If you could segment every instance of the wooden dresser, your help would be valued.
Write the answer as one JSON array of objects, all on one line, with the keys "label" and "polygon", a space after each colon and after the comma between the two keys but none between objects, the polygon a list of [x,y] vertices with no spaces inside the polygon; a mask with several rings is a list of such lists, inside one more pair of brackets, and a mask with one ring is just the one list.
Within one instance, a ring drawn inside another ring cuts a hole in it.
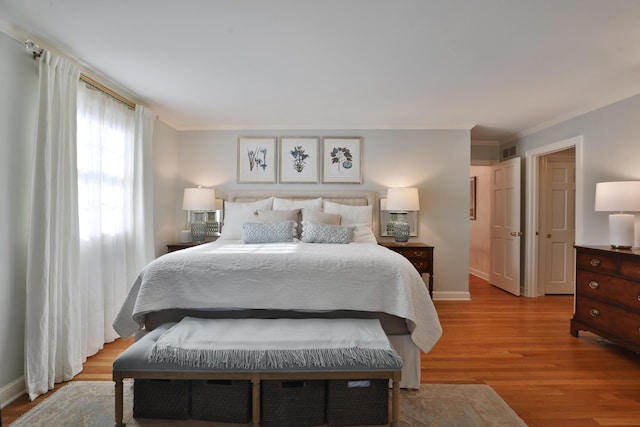
[{"label": "wooden dresser", "polygon": [[622,250],[614,250],[607,246],[576,246],[576,274],[575,313],[570,326],[571,334],[577,337],[580,330],[590,331],[619,344],[633,351],[640,353],[640,249]]}]

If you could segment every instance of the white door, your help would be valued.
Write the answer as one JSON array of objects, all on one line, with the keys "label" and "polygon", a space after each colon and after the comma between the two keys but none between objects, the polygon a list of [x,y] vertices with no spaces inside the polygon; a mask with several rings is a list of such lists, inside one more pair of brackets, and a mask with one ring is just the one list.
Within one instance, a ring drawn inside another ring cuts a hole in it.
[{"label": "white door", "polygon": [[491,258],[490,283],[515,295],[520,295],[520,253],[522,233],[520,227],[521,171],[521,158],[515,158],[492,166],[491,181],[491,211],[490,218]]},{"label": "white door", "polygon": [[573,294],[575,279],[574,258],[575,224],[575,162],[562,157],[544,156],[542,160],[542,176],[544,181],[540,187],[542,191],[541,198],[541,216],[542,221],[540,233],[541,257],[540,264],[543,268],[539,275],[544,294]]}]

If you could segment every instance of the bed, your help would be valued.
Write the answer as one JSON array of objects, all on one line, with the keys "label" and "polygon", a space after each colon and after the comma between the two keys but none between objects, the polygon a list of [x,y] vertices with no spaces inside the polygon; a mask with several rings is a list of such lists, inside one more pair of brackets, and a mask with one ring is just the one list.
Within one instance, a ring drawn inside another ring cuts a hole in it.
[{"label": "bed", "polygon": [[178,321],[186,316],[213,318],[378,318],[392,345],[403,360],[401,388],[420,388],[420,351],[428,352],[441,336],[442,330],[435,309],[420,275],[409,261],[400,255],[377,244],[373,234],[375,193],[360,191],[335,192],[330,191],[237,191],[229,193],[225,206],[225,218],[221,236],[217,241],[164,255],[148,264],[135,281],[113,324],[116,332],[123,337],[148,332],[165,323]]}]

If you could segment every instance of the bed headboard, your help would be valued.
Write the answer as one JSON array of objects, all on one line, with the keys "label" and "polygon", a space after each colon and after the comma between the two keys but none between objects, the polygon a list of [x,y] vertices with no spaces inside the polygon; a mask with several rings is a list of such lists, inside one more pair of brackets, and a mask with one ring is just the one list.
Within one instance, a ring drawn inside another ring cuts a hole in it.
[{"label": "bed headboard", "polygon": [[307,199],[322,198],[336,203],[359,206],[372,205],[372,228],[375,234],[377,221],[376,220],[377,213],[376,202],[376,193],[369,191],[349,191],[315,190],[240,190],[238,191],[229,191],[227,200],[234,202],[250,202],[274,196],[275,197],[290,199]]},{"label": "bed headboard", "polygon": [[307,199],[322,198],[337,203],[348,205],[375,205],[376,197],[376,192],[360,191],[353,191],[293,190],[242,190],[238,191],[228,191],[228,200],[234,202],[250,202],[266,198],[271,196],[295,200],[296,199]]}]

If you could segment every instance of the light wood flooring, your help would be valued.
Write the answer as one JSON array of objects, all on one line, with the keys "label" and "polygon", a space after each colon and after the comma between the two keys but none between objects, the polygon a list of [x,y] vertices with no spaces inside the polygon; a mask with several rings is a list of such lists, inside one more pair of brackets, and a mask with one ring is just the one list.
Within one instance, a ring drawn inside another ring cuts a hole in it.
[{"label": "light wood flooring", "polygon": [[[444,331],[443,336],[431,352],[422,355],[422,382],[427,383],[484,383],[490,385],[530,427],[640,426],[640,355],[630,352],[589,333],[581,333],[580,338],[572,337],[569,332],[569,321],[573,312],[573,298],[569,296],[550,296],[538,298],[517,298],[470,275],[471,301],[435,301]],[[111,366],[113,359],[131,343],[130,339],[107,344],[103,350],[88,360],[83,371],[73,380],[111,380]],[[2,409],[2,426],[7,425],[56,390],[31,403],[25,396]]]}]

